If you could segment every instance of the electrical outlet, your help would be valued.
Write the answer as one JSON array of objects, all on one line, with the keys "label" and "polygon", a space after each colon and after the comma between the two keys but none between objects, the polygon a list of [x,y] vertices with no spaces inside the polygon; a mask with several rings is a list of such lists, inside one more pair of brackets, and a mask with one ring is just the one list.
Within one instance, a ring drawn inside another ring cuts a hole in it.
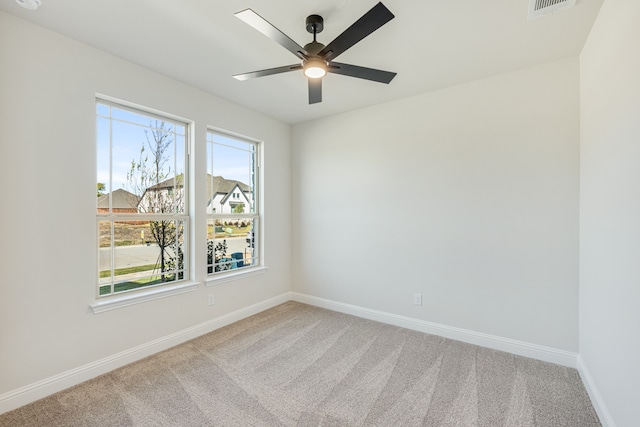
[{"label": "electrical outlet", "polygon": [[209,306],[214,305],[215,300],[214,299],[214,294],[212,293],[208,295],[208,304]]},{"label": "electrical outlet", "polygon": [[414,304],[420,306],[422,305],[422,295],[417,293],[415,294],[414,295]]}]

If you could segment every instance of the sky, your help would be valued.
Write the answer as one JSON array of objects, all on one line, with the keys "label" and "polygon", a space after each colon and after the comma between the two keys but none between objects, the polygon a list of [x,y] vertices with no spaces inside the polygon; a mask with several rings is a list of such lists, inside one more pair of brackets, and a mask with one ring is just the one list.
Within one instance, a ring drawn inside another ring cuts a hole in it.
[{"label": "sky", "polygon": [[[154,116],[138,113],[104,103],[98,102],[96,107],[97,117],[96,129],[97,151],[97,182],[106,184],[106,193],[121,188],[130,191],[134,190],[127,179],[127,174],[131,169],[132,162],[140,162],[141,149],[144,144],[145,150],[144,155],[148,156],[148,162],[153,162],[153,156],[150,152],[147,140],[154,141],[151,132],[151,126],[159,126],[162,121]],[[236,138],[219,133],[209,132],[207,136],[207,173],[239,181],[251,186],[251,151],[252,145]],[[165,175],[171,171],[171,176],[183,173],[185,169],[184,145],[186,140],[186,125],[164,118],[164,128],[170,132],[169,138],[174,142],[167,149],[167,161],[164,168]],[[109,181],[110,159],[112,168],[111,183]]]}]

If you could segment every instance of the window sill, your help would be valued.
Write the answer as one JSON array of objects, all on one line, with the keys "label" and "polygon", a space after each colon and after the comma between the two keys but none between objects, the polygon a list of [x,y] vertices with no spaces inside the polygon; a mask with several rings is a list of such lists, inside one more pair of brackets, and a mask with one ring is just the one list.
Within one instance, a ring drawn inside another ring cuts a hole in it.
[{"label": "window sill", "polygon": [[258,275],[263,274],[267,271],[267,267],[261,266],[256,266],[255,268],[251,268],[243,271],[236,271],[229,273],[222,273],[213,277],[207,279],[205,283],[207,287],[221,284],[249,277]]},{"label": "window sill", "polygon": [[98,300],[92,304],[90,306],[94,314],[96,314],[124,307],[138,304],[153,300],[180,294],[196,290],[199,285],[198,282],[190,281],[160,288],[154,288],[134,293],[130,293],[108,297]]}]

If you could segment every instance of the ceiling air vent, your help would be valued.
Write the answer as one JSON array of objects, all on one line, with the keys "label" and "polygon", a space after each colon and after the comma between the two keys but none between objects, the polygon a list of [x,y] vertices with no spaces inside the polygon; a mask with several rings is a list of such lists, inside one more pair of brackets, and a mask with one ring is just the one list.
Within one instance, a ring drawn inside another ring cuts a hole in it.
[{"label": "ceiling air vent", "polygon": [[575,5],[576,0],[530,0],[529,5],[529,9],[528,18],[529,20],[553,13],[557,11],[569,8]]}]

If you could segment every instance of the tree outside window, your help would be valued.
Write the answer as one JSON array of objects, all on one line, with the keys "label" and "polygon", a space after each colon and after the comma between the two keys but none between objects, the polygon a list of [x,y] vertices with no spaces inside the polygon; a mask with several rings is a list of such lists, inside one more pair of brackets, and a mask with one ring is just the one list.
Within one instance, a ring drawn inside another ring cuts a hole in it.
[{"label": "tree outside window", "polygon": [[98,186],[98,225],[99,234],[98,253],[98,295],[103,296],[150,286],[154,286],[186,278],[184,250],[188,220],[186,197],[187,180],[186,169],[186,124],[164,117],[98,99],[97,110]]}]

